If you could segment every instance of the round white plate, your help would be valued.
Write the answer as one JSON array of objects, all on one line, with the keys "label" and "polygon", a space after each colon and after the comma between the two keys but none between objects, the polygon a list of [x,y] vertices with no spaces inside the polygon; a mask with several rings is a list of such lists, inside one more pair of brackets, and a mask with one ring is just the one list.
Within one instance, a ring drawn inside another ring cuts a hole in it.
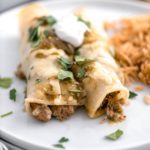
[{"label": "round white plate", "polygon": [[[150,149],[150,106],[145,105],[143,102],[143,95],[150,93],[150,88],[146,87],[144,91],[138,93],[138,97],[130,101],[130,105],[124,109],[127,116],[127,118],[124,122],[117,124],[113,125],[108,123],[100,124],[100,120],[103,118],[93,119],[89,119],[84,111],[80,110],[76,112],[73,116],[64,122],[60,122],[54,119],[47,123],[41,123],[25,113],[23,110],[24,96],[23,91],[26,84],[15,77],[14,73],[19,62],[19,49],[20,43],[19,38],[18,23],[17,19],[20,8],[16,8],[0,15],[0,75],[5,77],[7,76],[13,78],[13,83],[11,88],[17,88],[17,101],[15,102],[9,100],[9,89],[4,89],[0,88],[0,115],[9,111],[13,111],[13,114],[4,118],[0,118],[0,135],[15,144],[30,150],[55,149],[52,145],[56,143],[63,136],[68,137],[70,140],[65,146],[67,150],[100,150],[137,149],[141,149],[141,148],[146,150]],[[94,22],[99,23],[103,20],[110,20],[117,19],[122,17],[129,16],[146,13],[150,11],[150,6],[145,4],[136,2],[137,3],[114,1],[108,1],[88,0],[84,1],[80,0],[60,0],[56,1],[45,1],[41,2],[47,7],[52,15],[59,17],[69,13],[74,9],[80,6],[87,8],[87,14],[92,18]],[[106,135],[118,129],[124,130],[124,135],[120,139],[116,141],[110,141],[105,139]]]}]

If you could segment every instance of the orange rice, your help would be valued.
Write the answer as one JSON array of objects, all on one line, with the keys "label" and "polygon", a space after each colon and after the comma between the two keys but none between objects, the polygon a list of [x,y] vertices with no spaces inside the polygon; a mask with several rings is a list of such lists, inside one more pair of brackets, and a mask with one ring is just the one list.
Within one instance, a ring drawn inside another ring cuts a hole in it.
[{"label": "orange rice", "polygon": [[146,15],[124,19],[113,22],[106,22],[105,25],[105,30],[111,32],[112,36],[110,40],[111,44],[113,44],[115,48],[115,57],[118,63],[120,64],[122,72],[124,73],[125,81],[126,85],[134,81],[140,81],[148,85],[150,85],[150,14]]}]

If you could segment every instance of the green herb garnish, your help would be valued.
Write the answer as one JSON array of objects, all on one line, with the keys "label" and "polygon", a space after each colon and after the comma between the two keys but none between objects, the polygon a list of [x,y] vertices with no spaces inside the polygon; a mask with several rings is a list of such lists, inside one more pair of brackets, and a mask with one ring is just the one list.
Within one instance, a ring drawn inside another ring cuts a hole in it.
[{"label": "green herb garnish", "polygon": [[63,70],[61,69],[58,74],[58,79],[61,80],[69,79],[72,80],[74,79],[73,75],[74,74],[70,71]]},{"label": "green herb garnish", "polygon": [[131,91],[129,91],[129,99],[131,99],[137,96],[137,94]]},{"label": "green herb garnish", "polygon": [[85,61],[85,58],[79,55],[76,55],[75,58],[75,62],[80,63],[81,63]]},{"label": "green herb garnish", "polygon": [[39,79],[37,79],[35,80],[36,84],[40,83],[42,81]]},{"label": "green herb garnish", "polygon": [[7,88],[9,88],[12,83],[12,79],[10,78],[0,78],[0,87]]},{"label": "green herb garnish", "polygon": [[123,131],[119,129],[113,133],[110,134],[106,136],[107,139],[112,140],[116,140],[122,136],[123,135]]},{"label": "green herb garnish", "polygon": [[57,144],[52,145],[57,148],[65,149],[66,148],[62,145],[64,144],[59,143]]},{"label": "green herb garnish", "polygon": [[[56,19],[52,16],[44,16],[38,19],[39,20],[38,24],[34,27],[30,27],[28,31],[29,31],[29,41],[32,42],[32,47],[34,47],[34,48],[38,46],[40,43],[39,28],[41,25],[48,25],[52,26],[55,22],[56,24]],[[48,32],[47,29],[44,33],[45,36],[48,37]]]},{"label": "green herb garnish", "polygon": [[4,114],[1,114],[0,117],[2,118],[10,115],[13,114],[13,111],[11,111]]},{"label": "green herb garnish", "polygon": [[65,149],[64,145],[62,144],[68,142],[70,140],[68,138],[64,137],[63,137],[57,142],[59,143],[52,145],[55,147]]},{"label": "green herb garnish", "polygon": [[38,27],[30,27],[29,30],[29,41],[32,42],[37,42],[39,39],[38,31]]},{"label": "green herb garnish", "polygon": [[69,92],[78,93],[82,93],[82,91],[78,89],[73,89],[68,91],[71,91]]},{"label": "green herb garnish", "polygon": [[67,70],[71,68],[72,63],[67,59],[63,57],[60,57],[58,60],[62,67],[62,69]]},{"label": "green herb garnish", "polygon": [[30,27],[29,30],[29,39],[28,40],[33,44],[31,46],[34,48],[38,46],[40,42],[39,30],[38,32],[39,29],[38,26],[36,27]]},{"label": "green herb garnish", "polygon": [[48,25],[52,25],[51,26],[57,22],[57,20],[52,16],[48,16],[47,19]]},{"label": "green herb garnish", "polygon": [[70,140],[68,138],[64,137],[63,137],[59,140],[59,144],[60,143],[68,142]]},{"label": "green herb garnish", "polygon": [[44,16],[40,18],[39,19],[39,25],[50,25],[51,26],[57,22],[57,20],[52,16]]},{"label": "green herb garnish", "polygon": [[37,41],[32,43],[32,48],[34,48],[38,47],[40,43],[40,39]]},{"label": "green herb garnish", "polygon": [[78,65],[82,65],[94,62],[96,60],[92,59],[87,59],[79,55],[76,55],[75,57],[75,61]]},{"label": "green herb garnish", "polygon": [[44,32],[45,37],[48,38],[49,34],[49,32],[50,31],[46,30]]},{"label": "green herb garnish", "polygon": [[84,23],[88,28],[91,28],[91,23],[88,21],[86,21],[80,17],[78,17],[78,21],[80,21]]},{"label": "green herb garnish", "polygon": [[16,88],[15,90],[14,88],[10,90],[9,94],[9,98],[14,101],[16,101]]},{"label": "green herb garnish", "polygon": [[78,79],[79,78],[83,78],[84,77],[86,72],[85,71],[83,68],[80,68],[78,73],[77,74]]},{"label": "green herb garnish", "polygon": [[80,55],[80,52],[78,48],[75,52],[75,55],[78,56]]}]

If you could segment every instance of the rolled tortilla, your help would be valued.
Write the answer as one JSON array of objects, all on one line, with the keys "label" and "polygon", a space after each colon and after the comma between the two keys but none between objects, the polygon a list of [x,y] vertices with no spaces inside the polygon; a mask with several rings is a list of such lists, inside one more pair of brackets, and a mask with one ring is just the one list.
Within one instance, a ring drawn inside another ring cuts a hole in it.
[{"label": "rolled tortilla", "polygon": [[[33,115],[38,119],[44,121],[48,121],[51,117],[51,115],[55,116],[59,119],[62,120],[67,117],[74,112],[74,107],[77,106],[83,105],[83,99],[81,98],[83,93],[79,94],[73,93],[70,91],[72,90],[80,88],[80,84],[75,80],[70,80],[60,81],[58,78],[58,74],[62,66],[58,63],[58,59],[61,57],[65,58],[69,60],[70,59],[66,54],[61,46],[64,43],[59,44],[59,48],[55,47],[55,45],[51,46],[47,48],[36,47],[32,47],[32,43],[28,41],[29,37],[29,28],[34,27],[38,24],[37,17],[47,16],[47,11],[40,5],[33,4],[35,5],[30,5],[26,7],[21,11],[20,16],[20,24],[21,36],[22,42],[20,51],[21,53],[21,68],[26,78],[27,82],[27,89],[25,101],[25,105],[26,111]],[[39,26],[38,29],[39,34],[43,33],[44,29],[48,29],[52,27],[44,25],[45,26]],[[54,37],[49,37],[52,38]]]},{"label": "rolled tortilla", "polygon": [[34,19],[44,16],[47,16],[48,14],[47,8],[46,10],[45,7],[39,4],[35,3],[32,4],[28,5],[21,10],[19,14],[19,18],[20,30],[21,34],[24,34],[32,24]]},{"label": "rolled tortilla", "polygon": [[[106,41],[102,39],[100,35],[91,29],[85,34],[85,39],[83,44],[79,47],[79,51],[81,56],[88,60],[95,60],[88,64],[81,66],[74,62],[77,67],[84,67],[85,71],[85,75],[82,79],[66,80],[62,81],[58,80],[58,74],[62,66],[58,62],[58,58],[63,57],[73,62],[73,52],[71,57],[66,50],[69,46],[69,51],[71,46],[69,43],[65,43],[57,37],[52,35],[45,41],[37,47],[33,47],[33,43],[29,42],[29,28],[37,26],[39,17],[47,15],[47,11],[42,7],[38,5],[31,5],[23,9],[20,15],[21,45],[21,68],[27,80],[27,93],[25,101],[26,112],[27,111],[38,119],[44,121],[48,121],[52,115],[61,120],[69,116],[74,112],[74,107],[77,106],[85,105],[88,113],[89,117],[94,118],[106,113],[108,118],[114,121],[119,121],[124,119],[122,105],[127,101],[129,93],[127,89],[123,86],[120,80],[120,71],[118,66],[113,58],[109,53],[107,49],[108,45],[109,45]],[[43,35],[43,31],[46,29],[50,30],[52,27],[44,25],[38,27],[38,34]],[[47,47],[43,46],[45,43],[49,43]],[[79,90],[81,92],[74,93],[75,90]],[[73,73],[75,68],[72,68]],[[29,19],[25,17],[30,16]],[[93,33],[88,35],[87,33]]]},{"label": "rolled tortilla", "polygon": [[[108,45],[101,37],[97,38],[92,42],[83,44],[79,50],[80,55],[86,59],[95,60],[91,63],[86,65],[84,68],[86,71],[85,77],[81,80],[87,93],[87,101],[85,105],[86,108],[88,113],[89,117],[94,118],[106,113],[108,118],[112,120],[116,121],[124,119],[123,110],[122,111],[122,106],[128,99],[129,94],[128,90],[124,87],[120,80],[119,75],[120,73],[119,68],[112,56],[109,53],[105,45],[109,46]],[[92,32],[94,31],[89,31]]]}]

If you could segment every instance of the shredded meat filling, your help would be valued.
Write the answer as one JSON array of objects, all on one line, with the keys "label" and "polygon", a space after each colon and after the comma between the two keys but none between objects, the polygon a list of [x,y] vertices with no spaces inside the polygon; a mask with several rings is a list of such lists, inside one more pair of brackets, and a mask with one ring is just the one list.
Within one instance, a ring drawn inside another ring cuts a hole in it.
[{"label": "shredded meat filling", "polygon": [[52,115],[58,119],[58,120],[62,120],[61,121],[66,119],[71,116],[74,112],[75,111],[75,107],[73,106],[53,106],[51,107],[52,113]]},{"label": "shredded meat filling", "polygon": [[62,121],[63,120],[67,119],[69,117],[74,113],[75,109],[75,107],[73,106],[53,106],[49,107],[45,105],[39,104],[37,104],[33,103],[32,105],[31,103],[32,114],[35,118],[41,121],[46,122],[50,120],[51,118],[51,116],[53,116],[57,118],[57,119]]},{"label": "shredded meat filling", "polygon": [[49,107],[45,105],[39,104],[37,104],[33,103],[32,105],[31,103],[32,114],[35,118],[41,121],[46,122],[50,120],[51,118],[52,113]]},{"label": "shredded meat filling", "polygon": [[113,92],[106,96],[102,104],[101,109],[105,109],[106,114],[108,119],[116,122],[117,121],[121,121],[125,119],[125,117],[123,113],[122,105],[123,103],[123,99],[119,99],[118,100],[117,95],[119,92]]}]

